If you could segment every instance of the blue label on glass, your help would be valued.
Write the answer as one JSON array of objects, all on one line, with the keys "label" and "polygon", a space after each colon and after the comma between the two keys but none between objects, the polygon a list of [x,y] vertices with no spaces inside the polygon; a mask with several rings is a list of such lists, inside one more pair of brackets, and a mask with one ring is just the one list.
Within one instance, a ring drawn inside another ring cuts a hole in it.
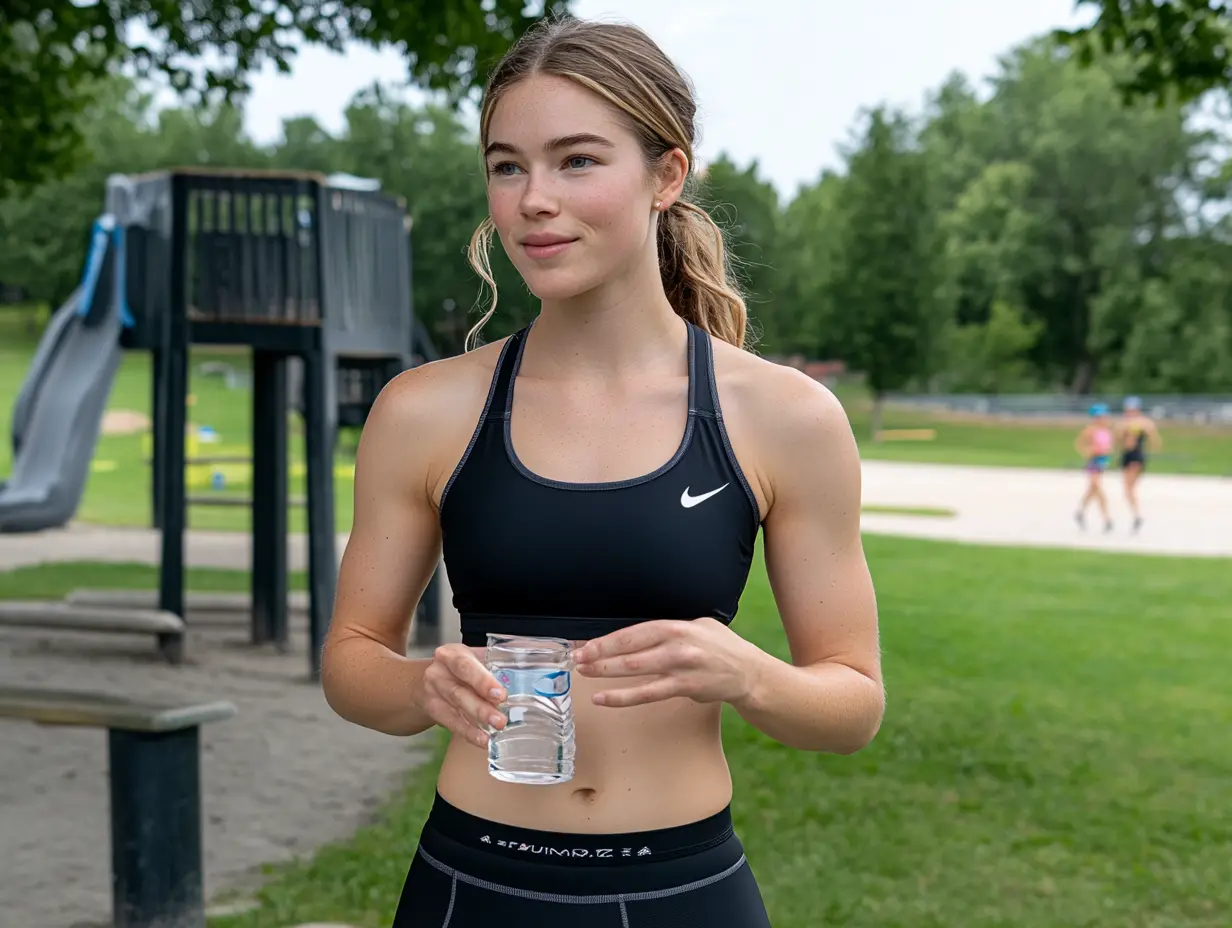
[{"label": "blue label on glass", "polygon": [[540,670],[522,670],[514,668],[500,668],[493,671],[494,675],[510,696],[519,695],[537,695],[549,698],[556,698],[567,694],[571,687],[571,675],[569,670],[561,670],[545,673]]}]

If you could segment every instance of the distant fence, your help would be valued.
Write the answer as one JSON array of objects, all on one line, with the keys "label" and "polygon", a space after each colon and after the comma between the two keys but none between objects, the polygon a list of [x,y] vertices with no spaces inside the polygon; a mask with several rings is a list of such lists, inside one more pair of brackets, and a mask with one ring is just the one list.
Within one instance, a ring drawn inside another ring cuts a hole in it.
[{"label": "distant fence", "polygon": [[[887,394],[886,401],[895,405],[996,416],[1043,418],[1085,415],[1092,403],[1105,402],[1114,414],[1120,410],[1125,394],[1082,396],[1054,394]],[[1139,394],[1143,412],[1155,419],[1185,421],[1221,425],[1232,425],[1232,395],[1187,395]]]}]

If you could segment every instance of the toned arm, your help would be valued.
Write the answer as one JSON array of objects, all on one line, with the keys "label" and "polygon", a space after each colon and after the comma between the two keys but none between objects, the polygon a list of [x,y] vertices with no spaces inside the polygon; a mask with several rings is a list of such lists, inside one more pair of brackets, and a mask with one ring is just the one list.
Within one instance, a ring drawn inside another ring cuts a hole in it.
[{"label": "toned arm", "polygon": [[430,493],[431,469],[429,443],[422,441],[423,402],[433,373],[419,369],[406,372],[389,385],[374,404],[364,428],[356,459],[353,527],[340,567],[333,619],[323,648],[322,683],[327,702],[340,716],[354,723],[391,734],[410,735],[430,727],[434,722],[415,704],[415,691],[428,661],[407,659],[406,654],[413,611],[438,561],[440,544],[439,526]]},{"label": "toned arm", "polygon": [[869,744],[878,729],[884,712],[876,599],[860,533],[861,475],[857,447],[843,408],[828,390],[803,375],[781,368],[770,373],[751,408],[764,407],[754,419],[759,481],[770,502],[764,526],[766,566],[790,649],[791,664],[766,656],[745,699],[734,705],[742,717],[778,741],[802,749],[849,754]]}]

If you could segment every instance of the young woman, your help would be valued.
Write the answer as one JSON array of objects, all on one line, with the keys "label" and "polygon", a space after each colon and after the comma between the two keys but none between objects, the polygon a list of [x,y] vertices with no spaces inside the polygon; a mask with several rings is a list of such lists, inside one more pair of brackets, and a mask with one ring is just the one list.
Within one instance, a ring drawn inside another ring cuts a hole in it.
[{"label": "young woman", "polygon": [[[365,427],[357,460],[354,521],[323,661],[325,697],[344,719],[391,734],[408,735],[441,724],[452,735],[394,924],[399,928],[474,928],[498,923],[539,928],[763,928],[770,922],[731,821],[732,783],[719,736],[723,703],[770,737],[800,750],[852,753],[870,743],[884,714],[876,604],[860,536],[860,464],[845,412],[829,392],[803,375],[744,352],[745,308],[726,271],[721,232],[686,195],[693,162],[695,104],[685,79],[650,39],[636,28],[564,19],[540,26],[518,43],[493,72],[485,94],[480,126],[490,214],[472,240],[472,263],[490,285],[487,251],[493,231],[542,307],[534,324],[503,340],[404,373],[382,393]],[[502,728],[502,689],[483,664],[485,635],[492,630],[573,640],[576,773],[565,784],[534,786],[499,781],[488,773],[486,730]],[[759,531],[792,661],[770,656],[741,637],[734,620]],[[438,648],[431,659],[407,659],[408,620],[442,550],[465,640]]]},{"label": "young woman", "polygon": [[1126,497],[1134,517],[1133,530],[1136,534],[1143,522],[1137,492],[1138,483],[1146,467],[1148,450],[1157,451],[1163,447],[1156,423],[1142,412],[1140,400],[1135,396],[1125,398],[1123,405],[1123,418],[1118,431],[1118,441],[1121,452],[1121,461]]},{"label": "young woman", "polygon": [[1104,520],[1104,532],[1111,532],[1113,525],[1102,483],[1102,476],[1109,463],[1114,440],[1108,417],[1108,407],[1101,402],[1091,406],[1089,412],[1091,420],[1082,430],[1075,441],[1075,448],[1085,462],[1084,469],[1088,477],[1088,485],[1074,516],[1080,527],[1085,528],[1085,514],[1088,504],[1093,500],[1097,502]]}]

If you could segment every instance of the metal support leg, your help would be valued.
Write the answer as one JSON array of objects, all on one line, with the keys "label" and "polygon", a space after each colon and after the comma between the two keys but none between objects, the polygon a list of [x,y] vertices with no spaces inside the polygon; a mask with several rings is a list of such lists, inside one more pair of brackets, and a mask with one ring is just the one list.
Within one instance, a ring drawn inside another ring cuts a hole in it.
[{"label": "metal support leg", "polygon": [[271,352],[253,351],[253,485],[252,520],[252,644],[259,644],[273,640],[283,649],[288,644],[287,597],[287,385],[285,357]]},{"label": "metal support leg", "polygon": [[309,673],[314,680],[320,677],[321,652],[333,609],[336,587],[337,562],[336,558],[333,462],[336,426],[336,405],[331,388],[334,374],[325,351],[315,350],[304,355],[304,378],[305,438],[307,465],[309,624]]},{"label": "metal support leg", "polygon": [[[162,535],[159,598],[159,608],[184,618],[184,549],[186,521],[185,466],[185,434],[187,421],[188,357],[187,347],[172,347],[163,353],[163,384],[167,392],[163,413],[164,433],[161,437],[160,467],[162,474],[160,496],[162,503],[160,524]],[[184,634],[159,634],[158,643],[161,652],[173,664],[182,663],[184,656]]]},{"label": "metal support leg", "polygon": [[204,928],[203,848],[200,797],[199,728],[194,727],[167,733],[152,733],[115,730],[109,731],[113,893],[114,928]]}]

